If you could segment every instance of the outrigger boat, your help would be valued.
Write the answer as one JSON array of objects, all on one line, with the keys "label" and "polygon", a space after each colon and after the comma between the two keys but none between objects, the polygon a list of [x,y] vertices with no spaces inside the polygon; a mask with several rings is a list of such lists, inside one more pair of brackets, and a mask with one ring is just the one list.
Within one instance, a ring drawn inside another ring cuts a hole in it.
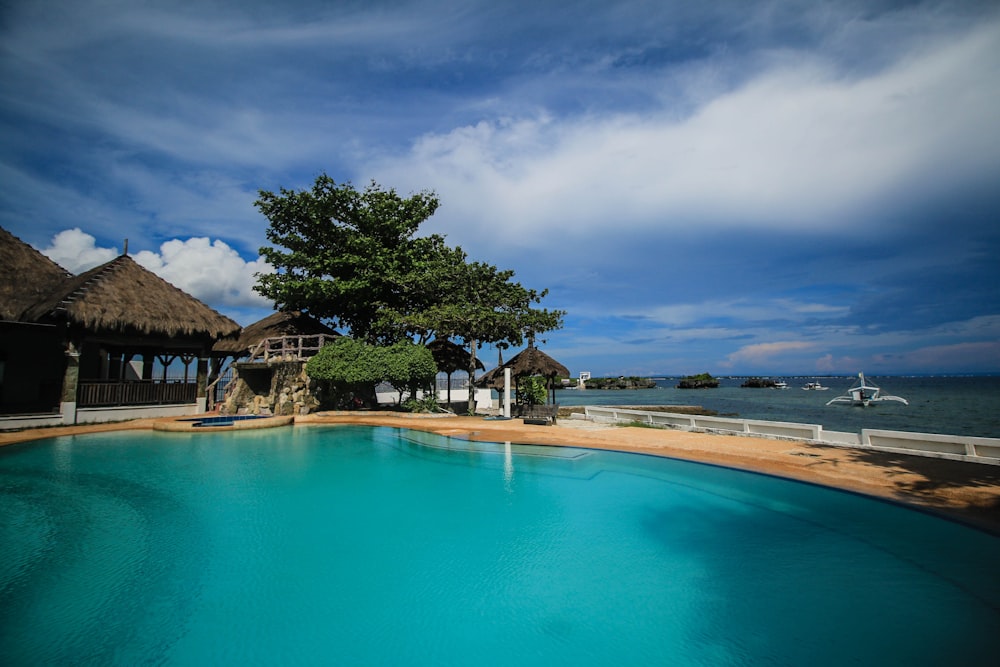
[{"label": "outrigger boat", "polygon": [[809,382],[801,388],[804,390],[825,391],[829,389],[829,387],[822,386],[822,383],[818,382]]},{"label": "outrigger boat", "polygon": [[896,401],[908,406],[908,401],[901,397],[892,395],[882,394],[880,388],[874,385],[867,384],[863,374],[859,372],[859,382],[848,390],[846,394],[837,397],[829,401],[826,405],[831,405],[835,403],[846,403],[851,405],[867,407],[871,404],[888,401]]}]

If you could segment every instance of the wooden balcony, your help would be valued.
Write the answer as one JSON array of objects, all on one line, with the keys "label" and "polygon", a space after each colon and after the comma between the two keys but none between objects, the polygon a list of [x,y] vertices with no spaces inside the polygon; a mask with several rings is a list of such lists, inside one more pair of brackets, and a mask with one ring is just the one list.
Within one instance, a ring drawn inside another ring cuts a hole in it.
[{"label": "wooden balcony", "polygon": [[78,383],[77,402],[78,407],[102,407],[144,405],[165,405],[195,403],[197,396],[197,382],[146,380],[141,381],[85,380]]},{"label": "wooden balcony", "polygon": [[313,356],[326,344],[333,341],[338,337],[325,334],[318,334],[314,335],[298,335],[268,338],[263,340],[250,350],[250,362],[291,361],[300,361],[309,359]]}]

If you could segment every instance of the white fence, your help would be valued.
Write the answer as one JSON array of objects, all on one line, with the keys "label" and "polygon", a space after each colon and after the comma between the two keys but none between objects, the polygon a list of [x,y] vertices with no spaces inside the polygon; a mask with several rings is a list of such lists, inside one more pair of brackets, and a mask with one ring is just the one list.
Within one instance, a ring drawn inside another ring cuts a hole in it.
[{"label": "white fence", "polygon": [[630,423],[637,422],[654,426],[706,432],[716,432],[779,439],[804,440],[821,444],[851,447],[1000,465],[1000,439],[979,437],[866,429],[857,434],[823,430],[821,425],[739,419],[663,412],[656,412],[593,406],[584,406],[584,416],[590,420],[614,423]]}]

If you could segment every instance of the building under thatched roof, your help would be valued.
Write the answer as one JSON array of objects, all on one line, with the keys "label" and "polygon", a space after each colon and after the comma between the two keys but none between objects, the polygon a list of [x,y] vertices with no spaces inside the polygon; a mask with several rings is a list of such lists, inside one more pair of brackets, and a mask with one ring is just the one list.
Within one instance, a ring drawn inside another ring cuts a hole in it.
[{"label": "building under thatched roof", "polygon": [[477,386],[503,389],[504,368],[510,368],[512,377],[542,376],[550,379],[558,376],[563,377],[569,377],[569,372],[567,368],[537,348],[531,345],[502,365],[494,368],[476,381]]},{"label": "building under thatched roof", "polygon": [[[446,398],[447,404],[451,406],[451,376],[456,371],[468,372],[473,357],[465,348],[445,338],[436,338],[425,346],[431,351],[439,372],[447,374],[447,391]],[[477,358],[474,365],[476,369],[483,370],[486,366]],[[473,378],[470,377],[469,386],[470,396],[474,396]]]},{"label": "building under thatched roof", "polygon": [[554,388],[553,381],[555,377],[569,377],[569,370],[563,365],[531,344],[527,348],[504,364],[491,370],[476,381],[477,386],[501,390],[504,386],[504,369],[509,368],[516,387],[517,379],[522,377],[541,376],[546,378],[546,385],[552,393],[552,402],[555,403]]},{"label": "building under thatched roof", "polygon": [[320,335],[335,336],[340,335],[335,330],[313,317],[300,311],[279,311],[242,329],[238,337],[222,339],[213,346],[213,353],[240,356],[266,339],[279,337]]},{"label": "building under thatched roof", "polygon": [[161,336],[169,338],[181,336],[215,339],[236,334],[240,328],[238,324],[139,265],[127,255],[121,255],[113,260],[68,280],[25,312],[22,319],[34,322],[65,321],[92,332],[107,332]]},{"label": "building under thatched roof", "polygon": [[0,320],[18,320],[25,311],[73,275],[44,255],[3,228],[0,228]]},{"label": "building under thatched roof", "polygon": [[542,376],[548,378],[553,378],[557,376],[568,377],[570,373],[566,367],[534,346],[530,346],[508,361],[505,366],[511,369],[513,375],[518,377],[527,376]]}]

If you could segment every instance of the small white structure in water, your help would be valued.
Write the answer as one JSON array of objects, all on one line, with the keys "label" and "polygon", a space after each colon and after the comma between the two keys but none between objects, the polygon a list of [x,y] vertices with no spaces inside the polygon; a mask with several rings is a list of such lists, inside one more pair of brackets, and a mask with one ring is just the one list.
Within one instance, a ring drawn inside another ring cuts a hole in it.
[{"label": "small white structure in water", "polygon": [[848,390],[846,394],[837,397],[829,401],[826,405],[831,405],[837,403],[843,403],[856,406],[868,407],[871,404],[888,401],[896,401],[908,406],[908,402],[904,398],[892,395],[882,394],[880,388],[874,385],[867,384],[864,377],[863,372],[858,372],[859,382]]}]

